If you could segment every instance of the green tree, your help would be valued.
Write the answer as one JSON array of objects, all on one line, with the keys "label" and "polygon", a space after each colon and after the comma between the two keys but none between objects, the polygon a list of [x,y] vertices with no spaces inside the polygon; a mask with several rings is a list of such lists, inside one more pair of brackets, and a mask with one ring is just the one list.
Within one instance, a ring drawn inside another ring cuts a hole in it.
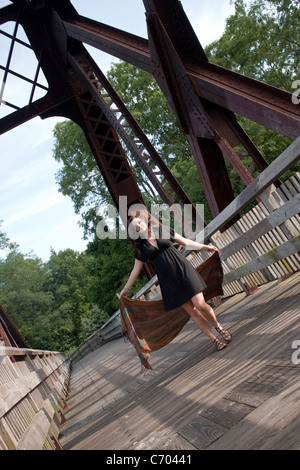
[{"label": "green tree", "polygon": [[67,249],[56,253],[53,249],[50,258],[47,264],[47,276],[45,282],[45,288],[52,296],[54,300],[52,312],[49,316],[52,325],[52,338],[58,348],[63,348],[64,351],[69,351],[80,344],[83,339],[81,327],[81,318],[90,316],[93,307],[86,294],[89,282],[89,276],[86,275],[85,264],[85,254],[80,254],[71,249]]},{"label": "green tree", "polygon": [[93,305],[92,315],[89,317],[85,317],[81,319],[81,327],[83,335],[86,338],[96,331],[110,319],[109,315],[105,311],[100,309],[97,305]]},{"label": "green tree", "polygon": [[292,83],[298,76],[300,65],[300,53],[299,49],[300,33],[300,12],[298,0],[253,0],[248,5],[242,0],[235,0],[235,13],[227,19],[225,32],[219,40],[213,42],[206,48],[206,52],[213,62],[248,76],[292,92]]},{"label": "green tree", "polygon": [[48,339],[48,332],[42,332],[37,326],[37,322],[41,321],[41,326],[51,311],[53,299],[52,295],[44,289],[45,266],[41,259],[32,254],[27,256],[15,251],[9,253],[6,259],[0,261],[0,302],[12,319],[31,347],[36,348],[44,347],[48,344],[45,338],[45,334]]},{"label": "green tree", "polygon": [[54,144],[53,155],[56,161],[62,163],[62,166],[56,174],[56,179],[59,185],[59,189],[63,194],[71,197],[76,215],[81,213],[81,224],[84,229],[84,233],[86,237],[92,232],[96,224],[97,214],[97,208],[105,202],[112,203],[111,197],[82,130],[73,121],[65,121],[56,124],[53,132],[54,136]]},{"label": "green tree", "polygon": [[[242,0],[235,0],[235,13],[227,18],[225,31],[219,40],[213,42],[205,49],[210,61],[232,70],[290,92],[294,92],[293,83],[298,77],[300,65],[300,54],[298,45],[300,40],[300,12],[298,0],[254,0],[247,4]],[[239,115],[238,120],[267,161],[271,163],[291,143],[290,139],[263,127]],[[284,180],[300,168],[300,163],[289,170],[282,178]],[[234,188],[239,189],[239,183],[234,173],[230,170]]]},{"label": "green tree", "polygon": [[[0,251],[6,252],[13,251],[17,250],[18,246],[16,243],[10,241],[10,240],[4,232],[2,232],[1,227],[3,221],[0,220]],[[1,257],[0,259],[1,261]]]},{"label": "green tree", "polygon": [[[87,266],[92,280],[89,286],[89,298],[111,317],[119,309],[119,301],[117,295],[125,284],[133,266],[134,260],[133,248],[127,239],[119,239],[113,240],[108,238],[103,240],[97,238],[88,245],[87,254],[90,255]],[[139,278],[129,294],[133,294],[143,287],[147,280],[142,272]]]},{"label": "green tree", "polygon": [[[16,251],[10,252],[5,259],[0,260],[0,302],[32,348],[61,351],[68,353],[78,346],[85,338],[85,332],[82,326],[82,318],[93,319],[91,326],[101,324],[100,316],[93,318],[93,311],[98,308],[89,297],[91,292],[90,287],[94,281],[89,271],[89,256],[84,253],[80,254],[70,249],[57,253],[53,250],[49,261],[45,263],[33,254],[25,255]],[[107,317],[103,317],[102,322],[106,321]]]}]

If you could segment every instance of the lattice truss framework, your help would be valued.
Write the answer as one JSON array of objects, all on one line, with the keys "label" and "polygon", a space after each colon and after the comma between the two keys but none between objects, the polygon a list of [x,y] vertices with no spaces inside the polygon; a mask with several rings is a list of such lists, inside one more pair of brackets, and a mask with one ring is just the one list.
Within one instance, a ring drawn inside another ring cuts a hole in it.
[{"label": "lattice truss framework", "polygon": [[[228,160],[246,185],[252,181],[252,176],[243,164],[235,148],[241,144],[253,161],[251,168],[257,167],[261,171],[267,167],[267,163],[248,136],[238,123],[235,114],[239,114],[293,139],[299,136],[300,110],[292,103],[291,94],[220,67],[209,62],[178,0],[144,0],[148,32],[147,40],[79,15],[69,0],[11,0],[0,12],[0,83],[0,130],[1,134],[35,117],[63,116],[76,122],[83,130],[115,204],[119,210],[119,196],[127,196],[128,205],[144,202],[127,156],[128,152],[166,204],[192,204],[157,152],[84,46],[88,44],[153,74],[177,117],[181,129],[189,141],[213,217],[219,214],[234,198],[224,158]],[[13,55],[19,47],[27,50],[26,74],[20,71]]]}]

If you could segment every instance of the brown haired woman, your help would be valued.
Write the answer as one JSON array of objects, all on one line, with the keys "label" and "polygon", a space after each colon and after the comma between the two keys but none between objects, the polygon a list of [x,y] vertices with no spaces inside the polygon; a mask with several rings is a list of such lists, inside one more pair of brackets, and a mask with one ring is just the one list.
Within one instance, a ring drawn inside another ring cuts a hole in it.
[{"label": "brown haired woman", "polygon": [[[165,311],[173,310],[181,305],[187,311],[196,325],[215,345],[218,351],[224,349],[233,336],[225,330],[217,321],[214,311],[205,301],[203,293],[206,289],[206,285],[201,277],[188,260],[174,247],[172,241],[182,245],[189,249],[200,251],[205,250],[212,252],[218,251],[216,247],[201,244],[183,237],[172,230],[152,221],[150,213],[146,215],[141,212],[130,218],[128,232],[133,241],[135,249],[135,263],[127,282],[118,297],[126,296],[128,292],[138,277],[147,259],[153,262],[160,286]],[[219,340],[212,332],[209,324],[210,322],[225,342]]]}]

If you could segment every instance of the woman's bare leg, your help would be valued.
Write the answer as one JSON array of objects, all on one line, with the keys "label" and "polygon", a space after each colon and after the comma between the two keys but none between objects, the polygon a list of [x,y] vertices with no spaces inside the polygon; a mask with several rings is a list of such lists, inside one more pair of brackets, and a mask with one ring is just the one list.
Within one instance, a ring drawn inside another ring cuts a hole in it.
[{"label": "woman's bare leg", "polygon": [[213,333],[209,325],[209,322],[213,324],[216,328],[221,327],[217,321],[213,310],[205,301],[202,293],[193,297],[190,301],[183,305],[183,307],[191,317],[195,324],[211,341],[215,343],[217,350],[221,350],[225,348],[227,344],[217,339],[217,337]]},{"label": "woman's bare leg", "polygon": [[194,306],[194,308],[198,310],[208,322],[212,324],[215,328],[220,326],[216,318],[214,311],[211,306],[207,304],[202,293],[197,293],[191,300]]},{"label": "woman's bare leg", "polygon": [[207,322],[212,324],[226,342],[230,342],[232,338],[232,336],[230,332],[225,330],[218,322],[215,315],[214,311],[211,306],[207,304],[202,293],[200,293],[196,295],[191,299],[195,310],[200,312]]},{"label": "woman's bare leg", "polygon": [[196,309],[192,301],[190,301],[183,305],[183,307],[191,317],[197,327],[209,338],[213,341],[215,341],[216,337],[212,332],[209,325],[207,320],[206,319],[198,309]]}]

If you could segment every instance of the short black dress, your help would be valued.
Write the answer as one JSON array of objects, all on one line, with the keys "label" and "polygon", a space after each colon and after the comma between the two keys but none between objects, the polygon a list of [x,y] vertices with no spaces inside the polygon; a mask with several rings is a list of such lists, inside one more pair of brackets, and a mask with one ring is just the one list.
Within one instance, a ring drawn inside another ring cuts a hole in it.
[{"label": "short black dress", "polygon": [[155,247],[145,239],[141,239],[139,252],[135,254],[135,258],[145,263],[148,259],[153,262],[160,286],[165,311],[172,310],[182,305],[191,299],[195,295],[205,290],[207,286],[201,277],[188,260],[173,246],[175,232],[171,229],[169,238],[162,238],[160,230],[156,238],[158,248]]}]

